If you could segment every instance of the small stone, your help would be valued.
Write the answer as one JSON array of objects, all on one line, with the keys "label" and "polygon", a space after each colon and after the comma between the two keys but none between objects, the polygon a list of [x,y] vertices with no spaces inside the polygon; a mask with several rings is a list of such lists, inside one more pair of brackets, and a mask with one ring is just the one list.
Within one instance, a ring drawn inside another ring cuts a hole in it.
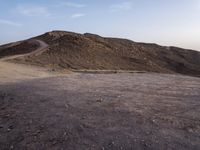
[{"label": "small stone", "polygon": [[101,103],[103,101],[102,97],[101,99],[98,99],[97,102]]},{"label": "small stone", "polygon": [[13,149],[15,147],[12,145],[11,144],[10,149]]},{"label": "small stone", "polygon": [[86,119],[86,116],[83,116],[80,118],[85,119]]},{"label": "small stone", "polygon": [[68,135],[67,134],[67,132],[64,132],[64,136]]},{"label": "small stone", "polygon": [[11,96],[10,100],[14,100],[13,96],[12,98]]},{"label": "small stone", "polygon": [[7,118],[10,117],[10,114],[8,114],[4,116]]},{"label": "small stone", "polygon": [[189,127],[188,132],[192,132],[194,131],[190,128]]},{"label": "small stone", "polygon": [[110,144],[109,142],[109,146],[113,146],[115,144],[113,140]]}]

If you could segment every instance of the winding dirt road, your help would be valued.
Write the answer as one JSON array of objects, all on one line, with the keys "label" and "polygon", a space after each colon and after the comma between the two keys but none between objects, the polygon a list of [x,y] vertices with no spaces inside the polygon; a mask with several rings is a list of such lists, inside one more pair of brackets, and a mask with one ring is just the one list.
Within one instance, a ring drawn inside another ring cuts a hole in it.
[{"label": "winding dirt road", "polygon": [[13,59],[23,57],[34,55],[38,55],[44,52],[48,46],[48,44],[43,41],[35,39],[32,39],[28,41],[30,43],[39,45],[37,46],[39,47],[35,50],[29,53],[25,54],[16,55],[7,57],[0,59],[0,61],[4,61]]},{"label": "winding dirt road", "polygon": [[18,58],[22,58],[28,56],[34,55],[38,55],[42,53],[47,50],[48,46],[49,45],[40,40],[33,39],[28,42],[36,44],[38,45],[38,48],[35,50],[29,53],[25,54],[11,56],[0,59],[0,84],[10,82],[20,82],[26,80],[34,79],[38,78],[42,78],[56,76],[60,76],[64,74],[61,74],[56,72],[52,72],[50,69],[41,67],[28,65],[15,63],[8,60],[10,60]]}]

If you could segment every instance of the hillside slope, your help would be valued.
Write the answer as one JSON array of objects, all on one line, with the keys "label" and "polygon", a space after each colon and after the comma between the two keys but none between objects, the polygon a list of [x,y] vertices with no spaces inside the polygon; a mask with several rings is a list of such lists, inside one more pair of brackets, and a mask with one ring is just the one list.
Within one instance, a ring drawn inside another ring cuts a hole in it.
[{"label": "hillside slope", "polygon": [[85,70],[132,70],[153,72],[164,73],[178,73],[195,76],[200,76],[200,52],[173,47],[166,47],[155,44],[138,43],[128,40],[124,39],[112,38],[107,38],[101,37],[97,35],[87,33],[85,34],[79,34],[70,32],[60,31],[52,31],[31,39],[15,43],[0,46],[0,58],[14,55],[30,53],[39,47],[38,43],[30,42],[32,40],[39,40],[45,42],[49,47],[44,48],[41,53],[29,55],[25,55],[14,59],[12,61],[42,66],[62,69]]}]

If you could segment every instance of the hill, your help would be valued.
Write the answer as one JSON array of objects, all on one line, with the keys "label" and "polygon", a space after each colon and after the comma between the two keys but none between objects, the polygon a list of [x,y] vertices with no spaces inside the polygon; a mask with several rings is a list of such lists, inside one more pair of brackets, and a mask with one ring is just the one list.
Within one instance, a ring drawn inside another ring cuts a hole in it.
[{"label": "hill", "polygon": [[129,70],[153,72],[162,73],[177,73],[194,76],[200,76],[200,52],[174,47],[168,47],[162,46],[155,44],[139,43],[131,41],[131,40],[115,38],[107,38],[103,37],[93,34],[88,33],[82,34],[75,33],[62,31],[52,31],[36,37],[27,40],[0,46],[0,57],[4,59],[9,59],[10,61],[47,67],[60,69],[83,70]]}]

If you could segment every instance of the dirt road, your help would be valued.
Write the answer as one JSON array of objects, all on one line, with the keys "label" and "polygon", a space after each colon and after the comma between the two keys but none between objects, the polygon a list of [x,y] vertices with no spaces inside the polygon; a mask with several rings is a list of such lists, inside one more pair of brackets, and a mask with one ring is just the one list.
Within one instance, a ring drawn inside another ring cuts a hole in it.
[{"label": "dirt road", "polygon": [[77,73],[71,74],[64,77],[53,77],[33,79],[14,83],[5,83],[0,82],[0,149],[34,149],[50,149],[55,150],[59,149],[76,150],[140,150],[200,150],[200,78],[186,77],[188,76],[153,74],[148,73],[136,74],[138,73],[130,74],[126,73],[116,74],[88,74]]},{"label": "dirt road", "polygon": [[49,45],[44,42],[40,40],[32,39],[28,41],[30,42],[29,43],[35,44],[38,45],[38,48],[35,50],[29,53],[22,54],[18,55],[11,56],[0,59],[1,61],[5,61],[17,58],[19,58],[27,56],[38,55],[44,52],[48,46]]},{"label": "dirt road", "polygon": [[33,51],[29,53],[18,55],[11,56],[2,58],[0,60],[0,83],[13,82],[19,82],[22,80],[28,80],[38,78],[42,78],[47,77],[56,76],[63,75],[61,74],[56,72],[52,72],[50,68],[46,68],[29,65],[19,64],[11,62],[8,61],[17,58],[22,58],[28,56],[34,55],[38,55],[44,52],[48,46],[49,45],[40,40],[37,40],[33,39],[28,41],[33,44],[34,43],[38,45],[38,48]]}]

